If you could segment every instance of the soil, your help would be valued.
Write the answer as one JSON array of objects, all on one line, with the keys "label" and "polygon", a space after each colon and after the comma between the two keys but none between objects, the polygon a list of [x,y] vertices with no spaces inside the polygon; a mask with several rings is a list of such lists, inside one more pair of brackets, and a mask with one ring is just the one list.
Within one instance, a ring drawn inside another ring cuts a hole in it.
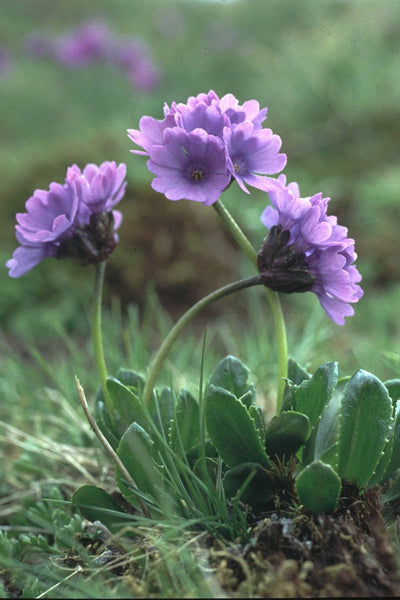
[{"label": "soil", "polygon": [[315,516],[301,510],[292,519],[274,512],[265,517],[254,526],[251,537],[251,542],[243,546],[238,545],[223,548],[219,542],[214,544],[210,551],[211,560],[219,582],[229,596],[275,597],[294,598],[329,597],[396,597],[400,596],[399,566],[384,523],[378,489],[369,489],[363,498],[349,484],[342,497],[339,508],[335,513]]}]

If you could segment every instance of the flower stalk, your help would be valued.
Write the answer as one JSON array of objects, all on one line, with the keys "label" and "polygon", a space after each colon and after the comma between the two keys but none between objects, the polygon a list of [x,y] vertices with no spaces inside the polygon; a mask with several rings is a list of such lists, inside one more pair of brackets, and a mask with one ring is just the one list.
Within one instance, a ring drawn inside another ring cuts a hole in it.
[{"label": "flower stalk", "polygon": [[[276,412],[279,413],[281,409],[283,400],[283,396],[287,374],[288,354],[287,343],[286,328],[279,296],[277,293],[265,287],[270,307],[273,317],[275,329],[277,345],[277,366],[278,372]],[[257,267],[257,254],[254,248],[230,213],[219,199],[213,206],[226,227],[240,247],[252,263]]]},{"label": "flower stalk", "polygon": [[237,291],[253,286],[262,284],[260,276],[256,275],[227,285],[209,294],[203,298],[194,305],[178,320],[164,340],[155,358],[147,379],[143,392],[143,404],[149,408],[152,397],[154,387],[160,370],[174,343],[180,335],[188,323],[205,308],[217,300]]},{"label": "flower stalk", "polygon": [[104,354],[104,350],[102,338],[102,296],[106,261],[95,264],[95,277],[94,294],[92,303],[91,324],[91,331],[94,354],[97,369],[105,402],[111,422],[114,421],[112,402],[106,386],[107,374],[107,369]]}]

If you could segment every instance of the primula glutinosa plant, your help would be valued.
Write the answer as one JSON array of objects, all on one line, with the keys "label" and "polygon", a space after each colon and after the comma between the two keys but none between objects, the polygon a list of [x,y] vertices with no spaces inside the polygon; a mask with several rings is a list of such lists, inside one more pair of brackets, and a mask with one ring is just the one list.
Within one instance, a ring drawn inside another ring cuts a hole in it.
[{"label": "primula glutinosa plant", "polygon": [[[334,216],[327,213],[329,199],[319,193],[301,198],[298,183],[288,183],[282,173],[288,157],[280,152],[281,138],[263,125],[268,111],[252,99],[241,104],[231,93],[221,98],[213,91],[164,107],[164,119],[143,116],[137,129],[128,129],[128,136],[138,146],[131,152],[147,157],[147,167],[154,176],[151,186],[171,201],[190,200],[211,206],[252,264],[253,272],[248,278],[228,284],[202,298],[174,324],[145,374],[136,373],[134,365],[120,368],[114,377],[108,374],[103,347],[101,327],[101,297],[105,263],[118,240],[116,232],[123,218],[113,207],[124,197],[126,166],[111,162],[68,169],[64,184],[51,183],[49,191],[36,190],[26,204],[26,212],[17,215],[16,237],[20,245],[7,263],[11,277],[20,277],[46,257],[71,258],[85,265],[94,264],[96,272],[92,319],[93,347],[101,384],[90,412],[82,386],[77,382],[78,393],[88,420],[115,465],[116,480],[125,500],[148,517],[179,516],[234,537],[246,529],[245,511],[272,511],[277,504],[290,512],[302,507],[316,513],[337,510],[343,483],[348,481],[362,494],[367,487],[380,485],[386,502],[400,496],[400,379],[383,383],[372,374],[360,369],[352,376],[338,379],[338,362],[328,362],[311,374],[288,358],[286,331],[279,294],[314,292],[330,320],[342,326],[363,294],[356,264],[355,242]],[[157,379],[169,351],[190,321],[212,302],[252,286],[264,286],[276,333],[277,363],[276,415],[264,415],[257,403],[257,393],[248,368],[232,355],[222,360],[201,387],[197,399],[188,389],[156,388]],[[220,199],[223,191],[235,183],[246,195],[253,186],[266,195],[266,206],[260,222],[260,248],[256,251]],[[75,491],[72,502],[87,518],[99,518],[115,531],[126,520],[119,502],[105,490],[88,484]]]}]

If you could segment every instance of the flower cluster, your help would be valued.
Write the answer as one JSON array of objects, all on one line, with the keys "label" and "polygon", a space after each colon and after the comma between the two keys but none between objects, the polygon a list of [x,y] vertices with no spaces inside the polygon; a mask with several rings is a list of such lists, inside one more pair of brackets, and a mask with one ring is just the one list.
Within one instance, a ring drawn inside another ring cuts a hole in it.
[{"label": "flower cluster", "polygon": [[106,259],[113,250],[118,239],[116,232],[122,221],[121,213],[112,209],[122,198],[125,192],[126,164],[121,164],[117,166],[115,162],[105,162],[98,166],[89,163],[82,172],[76,164],[68,168],[64,184],[51,183],[48,191],[36,190],[26,203],[26,212],[17,214],[16,236],[20,246],[14,251],[13,256],[6,264],[10,277],[20,277],[47,257],[68,258],[76,258],[83,264],[95,263]]},{"label": "flower cluster", "polygon": [[39,33],[34,34],[27,40],[27,48],[30,55],[38,57],[49,57],[70,68],[79,69],[97,63],[107,63],[122,70],[128,80],[135,88],[146,92],[152,90],[158,85],[161,78],[161,73],[151,57],[148,49],[142,41],[136,38],[131,38],[127,40],[122,40],[115,36],[105,23],[97,18],[83,22],[76,28],[59,37],[52,37]]},{"label": "flower cluster", "polygon": [[316,294],[322,306],[330,318],[337,324],[344,324],[344,318],[354,314],[351,304],[357,302],[364,293],[360,286],[361,276],[354,264],[357,256],[354,250],[354,240],[347,237],[347,228],[337,224],[337,218],[326,214],[329,198],[323,198],[320,193],[308,198],[301,198],[298,185],[294,182],[287,185],[285,176],[281,175],[278,179],[280,186],[269,194],[272,205],[266,208],[260,218],[269,231],[258,256],[258,265],[264,284],[276,291],[291,293],[311,290]]},{"label": "flower cluster", "polygon": [[250,100],[241,104],[231,93],[220,98],[212,89],[207,94],[203,93],[188,99],[186,103],[172,103],[171,107],[165,105],[163,120],[157,120],[149,116],[141,117],[139,130],[131,129],[127,131],[130,139],[144,150],[132,150],[133,153],[150,156],[146,165],[155,176],[151,186],[170,200],[186,199],[203,203],[208,206],[216,202],[225,188],[234,178],[244,192],[249,193],[246,184],[264,191],[273,190],[277,181],[269,176],[279,173],[286,166],[286,155],[279,153],[282,140],[269,129],[261,128],[268,109],[260,109],[258,101]]}]

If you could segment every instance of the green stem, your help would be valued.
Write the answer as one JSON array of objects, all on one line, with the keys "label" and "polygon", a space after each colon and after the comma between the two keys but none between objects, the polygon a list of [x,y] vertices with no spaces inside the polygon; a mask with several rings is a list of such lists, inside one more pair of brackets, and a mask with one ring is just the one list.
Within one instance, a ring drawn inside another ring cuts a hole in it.
[{"label": "green stem", "polygon": [[[273,316],[275,328],[277,344],[278,366],[277,399],[276,412],[279,413],[282,405],[285,385],[285,378],[287,378],[287,371],[288,355],[286,329],[279,295],[266,287],[267,296]],[[252,245],[236,222],[220,200],[219,200],[212,205],[233,237],[252,263],[257,269],[257,254]]]},{"label": "green stem", "polygon": [[149,407],[152,397],[153,391],[158,375],[167,356],[172,346],[188,323],[202,310],[217,300],[234,292],[256,285],[261,285],[260,277],[257,275],[250,278],[244,279],[227,285],[207,295],[190,308],[175,324],[163,342],[155,358],[143,391],[143,404]]},{"label": "green stem", "polygon": [[112,402],[106,386],[107,374],[107,369],[104,356],[104,352],[102,338],[102,296],[104,277],[106,262],[104,261],[96,264],[96,268],[94,294],[92,305],[91,324],[91,330],[93,347],[97,370],[99,376],[105,403],[111,420],[113,423],[113,411]]}]

